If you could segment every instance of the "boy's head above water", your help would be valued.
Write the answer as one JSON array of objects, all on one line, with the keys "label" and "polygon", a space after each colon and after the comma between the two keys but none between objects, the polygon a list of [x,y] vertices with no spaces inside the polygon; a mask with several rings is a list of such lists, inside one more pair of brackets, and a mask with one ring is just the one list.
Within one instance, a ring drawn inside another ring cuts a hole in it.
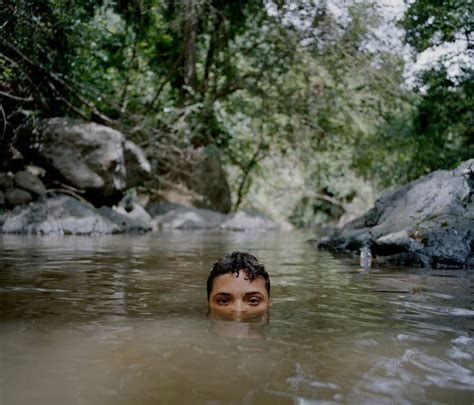
[{"label": "boy's head above water", "polygon": [[207,287],[208,307],[211,314],[236,320],[246,320],[266,314],[271,303],[270,294],[270,281],[269,276],[263,265],[259,263],[255,256],[244,252],[233,252],[219,260],[214,264],[207,280]]}]

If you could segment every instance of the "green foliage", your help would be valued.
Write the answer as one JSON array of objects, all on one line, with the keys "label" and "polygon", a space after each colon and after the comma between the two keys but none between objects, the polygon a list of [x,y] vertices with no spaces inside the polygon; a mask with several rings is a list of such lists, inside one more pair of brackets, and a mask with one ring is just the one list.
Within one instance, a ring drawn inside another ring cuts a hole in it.
[{"label": "green foliage", "polygon": [[[89,1],[62,2],[55,0],[7,1],[1,13],[0,78],[3,117],[6,123],[1,140],[0,160],[6,164],[11,156],[11,142],[16,128],[32,116],[71,115],[113,126],[146,148],[159,179],[152,186],[160,188],[159,176],[173,169],[173,160],[183,148],[205,146],[218,149],[229,176],[235,208],[246,206],[267,210],[274,216],[300,226],[336,221],[357,198],[371,203],[371,183],[378,187],[400,184],[430,170],[450,167],[473,155],[473,100],[472,68],[468,67],[454,80],[441,65],[424,73],[416,90],[412,92],[403,86],[403,56],[387,51],[371,51],[369,45],[379,40],[373,32],[382,22],[380,9],[375,1],[334,2],[333,6],[347,9],[347,18],[335,17],[326,1],[254,1],[191,0]],[[432,2],[419,0],[409,4],[403,23],[407,42],[418,52],[442,43],[472,36],[472,13],[469,0]]]},{"label": "green foliage", "polygon": [[[421,96],[413,120],[412,130],[410,136],[413,142],[412,167],[410,178],[438,169],[454,167],[464,160],[474,156],[474,88],[472,44],[474,25],[472,1],[468,0],[441,2],[415,1],[409,6],[402,24],[406,31],[406,41],[420,53],[432,47],[451,45],[461,50],[466,43],[466,50],[456,52],[466,52],[465,56],[470,62],[455,61],[451,60],[457,55],[449,54],[422,73],[417,90]],[[455,74],[449,72],[448,66],[457,63],[459,72]]]},{"label": "green foliage", "polygon": [[469,38],[474,31],[473,6],[472,0],[416,0],[410,4],[401,23],[406,33],[406,42],[412,46],[417,52],[421,52],[432,46],[440,45],[445,42],[454,42],[458,37]]},{"label": "green foliage", "polygon": [[[456,167],[461,161],[474,157],[474,137],[473,126],[474,122],[473,77],[472,64],[463,62],[468,58],[473,59],[468,49],[463,50],[463,41],[472,41],[473,24],[472,11],[472,1],[441,1],[437,2],[420,0],[411,2],[401,23],[405,30],[407,42],[419,53],[438,47],[452,46],[465,53],[462,58],[456,58],[456,54],[448,54],[426,69],[419,75],[413,95],[407,94],[397,108],[389,108],[390,114],[378,129],[377,134],[363,141],[355,163],[360,173],[372,178],[381,186],[392,186],[402,184],[437,169],[450,169]],[[450,73],[448,67],[457,64],[458,74]]]},{"label": "green foliage", "polygon": [[[307,226],[337,220],[356,197],[364,201],[365,207],[373,201],[371,188],[357,174],[363,174],[372,179],[376,177],[372,171],[374,161],[378,163],[385,147],[381,142],[376,148],[374,140],[387,133],[381,128],[391,126],[387,123],[409,109],[411,100],[407,91],[401,88],[403,65],[401,57],[388,53],[372,54],[360,48],[368,40],[372,31],[365,25],[368,21],[379,22],[372,7],[355,6],[350,9],[352,19],[348,26],[328,28],[331,24],[327,16],[323,23],[331,34],[323,41],[319,38],[306,46],[297,45],[294,50],[295,58],[288,72],[279,76],[278,85],[267,90],[265,100],[256,99],[245,108],[250,99],[247,93],[237,93],[232,98],[232,104],[238,108],[240,119],[232,125],[234,132],[233,141],[241,147],[247,145],[240,140],[250,137],[258,141],[239,153],[250,157],[258,144],[269,145],[252,176],[247,176],[248,193],[242,204],[256,208],[267,207],[275,218],[288,219],[296,226]],[[239,184],[240,177],[231,171],[231,183]]]},{"label": "green foliage", "polygon": [[428,89],[421,100],[414,121],[413,136],[416,141],[416,149],[413,157],[416,172],[429,172],[436,169],[447,168],[453,168],[463,161],[474,156],[474,78],[471,71],[462,82],[455,86],[443,71],[435,72],[431,71],[424,75],[423,80]]}]

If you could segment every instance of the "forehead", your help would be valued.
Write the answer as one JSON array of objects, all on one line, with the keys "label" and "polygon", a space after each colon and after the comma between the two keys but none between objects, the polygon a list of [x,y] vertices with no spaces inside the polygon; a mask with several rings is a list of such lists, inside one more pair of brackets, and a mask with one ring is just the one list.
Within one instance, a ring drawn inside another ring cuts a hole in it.
[{"label": "forehead", "polygon": [[217,276],[213,281],[213,286],[211,295],[215,295],[219,293],[228,293],[234,295],[244,295],[249,292],[259,292],[265,295],[268,295],[266,288],[265,281],[262,277],[256,277],[252,282],[247,276],[244,271],[240,271],[238,274],[234,273],[228,273]]}]

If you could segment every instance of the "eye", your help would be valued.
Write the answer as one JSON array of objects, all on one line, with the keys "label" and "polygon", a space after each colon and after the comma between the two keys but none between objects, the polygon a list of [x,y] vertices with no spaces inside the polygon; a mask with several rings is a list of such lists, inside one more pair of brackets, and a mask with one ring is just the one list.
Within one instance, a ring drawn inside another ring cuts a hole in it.
[{"label": "eye", "polygon": [[217,300],[217,304],[220,305],[224,306],[229,304],[229,300],[230,299],[222,297],[224,298],[218,298]]},{"label": "eye", "polygon": [[258,304],[262,301],[259,298],[255,297],[251,297],[248,301],[249,305],[255,306],[260,305]]}]

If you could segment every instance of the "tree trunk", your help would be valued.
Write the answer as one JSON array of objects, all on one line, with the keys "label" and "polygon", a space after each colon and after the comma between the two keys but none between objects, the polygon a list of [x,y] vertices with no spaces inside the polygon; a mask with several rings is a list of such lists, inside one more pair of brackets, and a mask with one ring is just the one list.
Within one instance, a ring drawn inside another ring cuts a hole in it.
[{"label": "tree trunk", "polygon": [[191,99],[196,86],[196,45],[197,35],[198,13],[198,7],[197,0],[185,0],[183,20],[183,56],[184,84],[185,88],[181,89],[183,101],[187,101]]}]

